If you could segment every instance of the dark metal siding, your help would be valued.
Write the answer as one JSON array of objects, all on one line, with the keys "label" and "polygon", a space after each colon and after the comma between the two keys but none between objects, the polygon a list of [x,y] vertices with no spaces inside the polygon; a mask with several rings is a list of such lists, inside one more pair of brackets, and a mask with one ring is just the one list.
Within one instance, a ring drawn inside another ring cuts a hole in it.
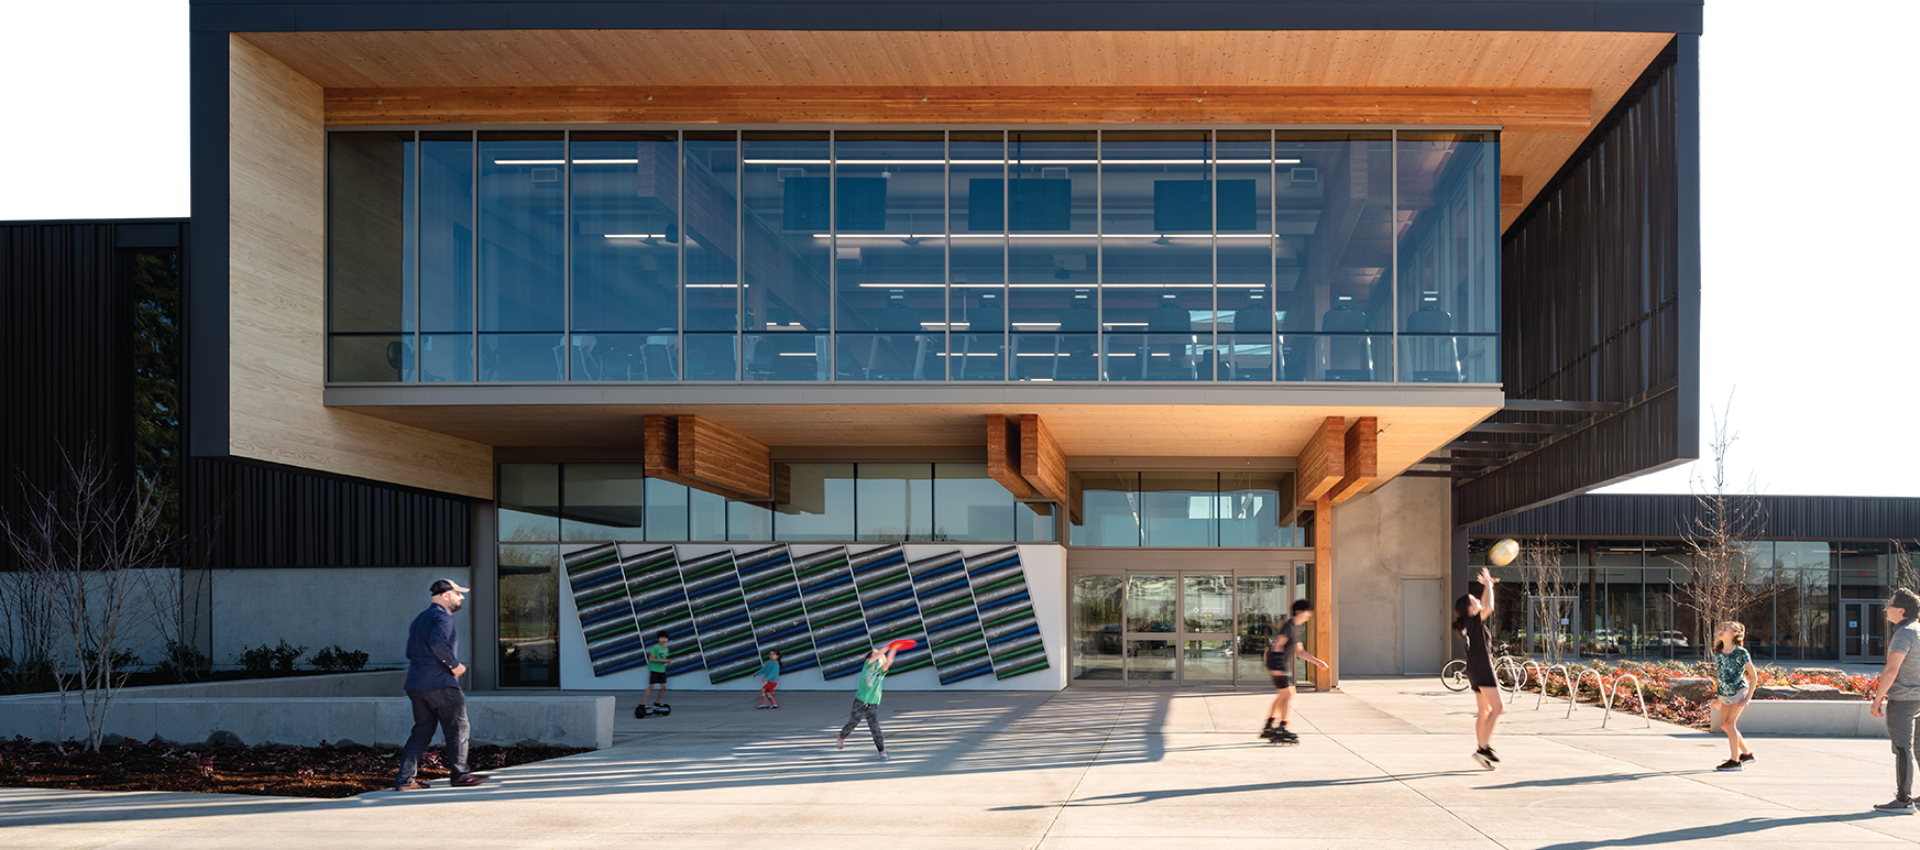
[{"label": "dark metal siding", "polygon": [[[1691,495],[1622,495],[1583,495],[1469,528],[1472,536],[1521,536],[1630,538],[1673,538],[1697,515],[1698,501]],[[1767,519],[1764,530],[1755,536],[1762,539],[1799,540],[1883,540],[1920,538],[1920,498],[1868,497],[1758,496]]]},{"label": "dark metal siding", "polygon": [[[1687,100],[1693,55],[1677,40],[1515,223],[1502,240],[1503,384],[1509,399],[1615,402],[1626,407],[1456,489],[1455,522],[1470,525],[1693,458],[1697,453],[1697,417],[1698,275],[1697,150],[1697,103]],[[1497,415],[1495,422],[1564,423],[1566,414],[1510,411]]]},{"label": "dark metal siding", "polygon": [[[0,222],[0,465],[0,510],[12,517],[21,505],[22,483],[44,488],[61,482],[59,446],[76,451],[89,439],[98,442],[115,468],[131,475],[134,443],[132,290],[125,264],[131,249],[180,247],[186,324],[207,321],[189,283],[195,273],[186,255],[196,236],[182,220],[131,222]],[[468,503],[456,497],[271,465],[212,458],[188,458],[182,469],[183,528],[190,538],[185,555],[189,566],[238,567],[412,566],[469,566]],[[196,406],[189,369],[185,439],[201,429],[208,417]],[[0,544],[0,569],[11,564],[11,550]],[[224,355],[213,378],[225,386]]]},{"label": "dark metal siding", "polygon": [[[24,488],[50,488],[64,480],[62,449],[77,458],[89,442],[97,446],[110,466],[131,477],[133,438],[131,347],[131,299],[121,272],[116,222],[0,222],[0,406],[0,483],[0,512],[11,518],[26,504]],[[0,543],[0,568],[12,565],[12,550]]]},{"label": "dark metal siding", "polygon": [[1190,2],[1087,0],[946,0],[942,2],[849,2],[636,0],[625,2],[468,2],[428,0],[374,4],[359,0],[193,0],[190,27],[196,31],[274,31],[594,29],[887,30],[972,31],[1195,30],[1471,30],[1699,33],[1702,27],[1703,0],[1301,0],[1197,0]]},{"label": "dark metal siding", "polygon": [[273,465],[195,457],[187,462],[188,517],[197,534],[194,560],[208,567],[469,566],[468,503],[454,497]]}]

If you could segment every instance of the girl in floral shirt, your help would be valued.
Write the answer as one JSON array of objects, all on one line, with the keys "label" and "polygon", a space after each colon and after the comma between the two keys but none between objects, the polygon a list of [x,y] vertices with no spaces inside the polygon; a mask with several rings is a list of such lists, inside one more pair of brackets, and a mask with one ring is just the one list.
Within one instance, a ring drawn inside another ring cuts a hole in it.
[{"label": "girl in floral shirt", "polygon": [[1754,758],[1737,728],[1737,720],[1751,697],[1751,685],[1759,680],[1744,644],[1745,626],[1737,621],[1728,621],[1720,626],[1714,638],[1714,659],[1716,667],[1717,699],[1721,713],[1721,727],[1729,742],[1730,758],[1715,768],[1720,771],[1738,771]]}]

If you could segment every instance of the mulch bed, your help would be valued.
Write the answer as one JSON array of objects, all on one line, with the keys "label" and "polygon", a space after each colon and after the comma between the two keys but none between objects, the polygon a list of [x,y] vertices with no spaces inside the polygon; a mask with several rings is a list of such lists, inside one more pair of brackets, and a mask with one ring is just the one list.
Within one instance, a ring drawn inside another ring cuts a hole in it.
[{"label": "mulch bed", "polygon": [[[131,741],[103,746],[99,753],[84,752],[84,748],[69,741],[64,756],[55,745],[18,738],[0,742],[0,787],[32,787],[104,791],[154,791],[220,793],[317,798],[339,798],[391,787],[400,756],[399,749],[359,746],[207,745],[185,746],[158,741]],[[473,746],[468,750],[471,770],[485,771],[581,753],[588,749],[539,746]],[[442,761],[442,747],[430,747],[419,774],[422,779],[444,781],[448,775]]]}]

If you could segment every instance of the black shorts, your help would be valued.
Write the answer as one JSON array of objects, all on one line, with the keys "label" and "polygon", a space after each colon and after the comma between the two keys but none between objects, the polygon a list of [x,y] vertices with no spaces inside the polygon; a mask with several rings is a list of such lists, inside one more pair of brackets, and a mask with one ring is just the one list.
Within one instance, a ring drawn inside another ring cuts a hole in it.
[{"label": "black shorts", "polygon": [[1279,690],[1283,690],[1293,686],[1292,677],[1289,675],[1269,672],[1275,688]]},{"label": "black shorts", "polygon": [[657,685],[665,686],[667,683],[667,673],[663,671],[655,671],[649,670],[648,686]]},{"label": "black shorts", "polygon": [[1487,689],[1497,689],[1497,684],[1492,665],[1491,660],[1482,655],[1477,655],[1468,659],[1466,667],[1466,672],[1471,688],[1476,691]]}]

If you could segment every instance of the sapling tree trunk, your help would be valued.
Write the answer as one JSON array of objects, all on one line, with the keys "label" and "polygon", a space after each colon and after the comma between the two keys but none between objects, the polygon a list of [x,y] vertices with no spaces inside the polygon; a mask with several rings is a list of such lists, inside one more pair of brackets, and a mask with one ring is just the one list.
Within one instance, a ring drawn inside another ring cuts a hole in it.
[{"label": "sapling tree trunk", "polygon": [[1696,645],[1709,648],[1721,623],[1744,619],[1784,589],[1782,574],[1773,565],[1754,558],[1749,543],[1765,534],[1767,517],[1764,505],[1752,492],[1751,483],[1744,492],[1730,492],[1725,461],[1738,436],[1730,431],[1728,419],[1716,413],[1710,446],[1712,465],[1708,478],[1694,477],[1696,515],[1683,524],[1681,554],[1669,558],[1689,571],[1689,580],[1675,585],[1676,602],[1696,616]]},{"label": "sapling tree trunk", "polygon": [[63,738],[69,701],[77,705],[87,728],[86,748],[98,751],[113,700],[137,661],[135,642],[164,630],[167,617],[178,617],[179,584],[171,564],[177,535],[163,518],[170,494],[165,486],[137,475],[123,484],[97,447],[89,444],[77,458],[62,451],[63,481],[44,489],[28,486],[22,511],[0,519],[0,527],[18,559],[17,592],[29,595],[20,605],[35,622],[28,630],[44,630],[47,661],[61,703],[58,739]]}]

